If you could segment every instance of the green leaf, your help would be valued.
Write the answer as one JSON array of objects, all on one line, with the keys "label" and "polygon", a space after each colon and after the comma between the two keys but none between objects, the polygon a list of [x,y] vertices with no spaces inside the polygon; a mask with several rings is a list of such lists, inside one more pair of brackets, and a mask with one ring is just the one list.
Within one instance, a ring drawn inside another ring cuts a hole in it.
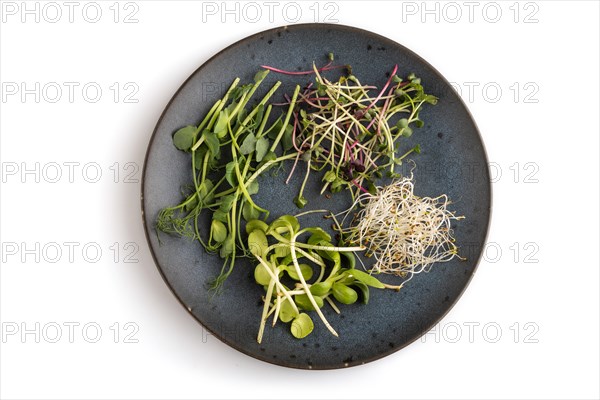
[{"label": "green leaf", "polygon": [[356,302],[358,298],[357,292],[353,289],[341,283],[337,282],[332,285],[332,292],[336,300],[343,304],[352,304]]},{"label": "green leaf", "polygon": [[420,79],[416,78],[418,79],[411,80],[411,82],[410,86],[416,90],[417,94],[423,95],[423,90],[424,90],[422,85],[420,83]]},{"label": "green leaf", "polygon": [[293,130],[293,126],[289,124],[288,124],[282,137],[281,141],[284,151],[286,151],[290,150],[293,146],[293,134],[292,136]]},{"label": "green leaf", "polygon": [[269,138],[273,140],[277,138],[279,132],[283,126],[283,122],[280,117],[269,130],[268,134],[267,135]]},{"label": "green leaf", "polygon": [[237,118],[236,116],[237,122],[238,124],[242,124],[245,119],[247,116],[247,110],[244,108],[242,108],[237,114]]},{"label": "green leaf", "polygon": [[[334,262],[334,268],[338,268],[341,264],[341,260],[340,253],[336,251],[332,250],[317,250],[317,253],[322,257],[329,260]],[[323,241],[318,243],[318,245],[325,246],[329,246],[333,247],[331,243],[325,242]]]},{"label": "green leaf", "polygon": [[365,284],[364,283],[359,281],[356,281],[351,285],[357,288],[361,293],[362,300],[363,304],[368,304],[369,298],[369,287]]},{"label": "green leaf", "polygon": [[336,280],[337,278],[337,282],[347,286],[351,285],[358,281],[351,275],[347,269],[344,268],[339,270],[338,273]]},{"label": "green leaf", "polygon": [[283,298],[279,313],[279,318],[282,322],[286,323],[290,321],[298,316],[298,313],[287,299],[288,298]]},{"label": "green leaf", "polygon": [[237,175],[235,169],[236,165],[236,161],[232,161],[228,163],[227,162],[225,176],[227,181],[231,186],[233,188],[237,188],[238,184]]},{"label": "green leaf", "polygon": [[198,197],[194,195],[193,200],[190,201],[192,202],[187,203],[185,207],[186,212],[188,212],[192,210],[197,207],[198,203]]},{"label": "green leaf", "polygon": [[253,195],[259,192],[259,185],[257,181],[255,180],[254,179],[246,188],[247,191],[249,195]]},{"label": "green leaf", "polygon": [[231,92],[230,98],[237,100],[245,93],[249,92],[247,91],[254,85],[248,84],[244,85],[238,86]]},{"label": "green leaf", "polygon": [[366,178],[363,184],[363,188],[364,186],[368,192],[374,196],[377,194],[377,188],[374,183],[374,182]]},{"label": "green leaf", "polygon": [[402,129],[408,127],[408,119],[406,118],[401,118],[396,124],[396,126],[399,128],[397,129]]},{"label": "green leaf", "polygon": [[291,251],[289,245],[287,246],[281,246],[275,247],[275,256],[278,258],[283,258],[289,256],[290,256],[291,259]]},{"label": "green leaf", "polygon": [[409,127],[405,127],[407,128],[403,128],[402,132],[402,136],[406,137],[410,137],[411,136],[413,132],[411,128]]},{"label": "green leaf", "polygon": [[223,222],[223,223],[227,223],[227,219],[228,213],[223,211],[219,209],[219,210],[214,211],[213,216],[213,220],[217,220]]},{"label": "green leaf", "polygon": [[348,274],[352,276],[358,280],[370,286],[381,289],[384,289],[385,287],[380,281],[371,275],[359,270],[355,269],[354,270],[348,271],[347,270]]},{"label": "green leaf", "polygon": [[180,129],[174,134],[173,138],[173,142],[175,146],[180,150],[186,151],[190,149],[193,145],[197,128],[194,126],[187,125],[189,126],[184,127]]},{"label": "green leaf", "polygon": [[266,233],[268,229],[268,225],[264,222],[260,220],[256,219],[255,219],[248,221],[245,228],[246,229],[246,233],[249,234],[253,231],[255,230],[259,230],[263,232],[264,233]]},{"label": "green leaf", "polygon": [[341,178],[337,177],[336,178],[331,184],[330,189],[332,193],[336,193],[342,190],[343,186],[346,183]]},{"label": "green leaf", "polygon": [[[288,252],[288,254],[284,256],[283,255],[283,259],[280,262],[281,265],[285,266],[290,264],[291,262],[292,264],[292,258],[291,253],[289,250],[289,246],[287,246]],[[297,259],[300,259],[302,257],[297,257]],[[280,258],[281,258],[280,256],[276,256]]]},{"label": "green leaf", "polygon": [[435,96],[431,95],[426,95],[424,99],[424,101],[428,103],[433,105],[437,104],[438,100],[439,99]]},{"label": "green leaf", "polygon": [[263,160],[269,149],[269,144],[270,144],[268,139],[264,137],[261,137],[261,138],[257,140],[255,150],[256,148],[256,160],[257,162],[261,162]]},{"label": "green leaf", "polygon": [[268,75],[269,71],[270,70],[264,69],[257,72],[254,77],[254,81],[255,83],[259,83],[261,81]]},{"label": "green leaf", "polygon": [[234,194],[230,194],[232,195],[225,196],[221,198],[221,204],[219,209],[224,212],[227,213],[230,211],[236,198]]},{"label": "green leaf", "polygon": [[[320,83],[318,83],[317,88],[318,88],[318,92],[319,96],[325,96],[326,94],[326,88],[328,87]],[[331,100],[330,100],[328,104],[331,103]]]},{"label": "green leaf", "polygon": [[291,325],[291,332],[293,336],[299,339],[303,338],[307,336],[312,332],[314,328],[314,324],[311,318],[305,313],[301,313],[294,319]]},{"label": "green leaf", "polygon": [[[301,274],[305,281],[310,279],[311,278],[313,274],[313,270],[310,265],[306,264],[299,264]],[[289,276],[293,279],[297,281],[301,281],[298,275],[294,266],[295,265],[290,265],[285,267],[285,269]]]},{"label": "green leaf", "polygon": [[296,206],[301,209],[305,207],[308,202],[308,201],[304,196],[298,195],[293,200]]},{"label": "green leaf", "polygon": [[341,255],[345,258],[348,263],[348,266],[346,266],[350,269],[354,269],[356,264],[356,261],[355,256],[353,252],[340,252]]},{"label": "green leaf", "polygon": [[337,177],[337,176],[334,170],[330,170],[326,172],[323,178],[323,181],[331,183],[335,181]]},{"label": "green leaf", "polygon": [[310,287],[310,291],[313,295],[318,296],[324,296],[328,294],[332,287],[332,281],[328,280],[314,284]]},{"label": "green leaf", "polygon": [[228,236],[223,243],[221,248],[220,251],[220,257],[222,258],[226,258],[232,254],[233,253],[234,245],[234,240],[233,236]]},{"label": "green leaf", "polygon": [[199,148],[195,151],[193,152],[194,156],[195,168],[198,170],[202,170],[205,156],[208,151],[208,148],[206,144],[202,143]]},{"label": "green leaf", "polygon": [[397,89],[394,91],[394,95],[398,97],[401,101],[405,101],[408,96],[407,96],[406,92],[402,89]]},{"label": "green leaf", "polygon": [[249,154],[255,150],[256,141],[256,137],[251,133],[252,132],[248,133],[241,146],[240,147],[240,152],[245,155]]},{"label": "green leaf", "polygon": [[220,156],[220,144],[219,139],[218,139],[216,134],[207,130],[203,130],[203,135],[205,138],[205,142],[213,158],[219,158]]},{"label": "green leaf", "polygon": [[[277,159],[277,155],[273,152],[272,151],[268,151],[266,155],[265,155],[260,163],[257,168],[259,168],[263,166],[265,164],[270,161],[276,160]],[[268,170],[277,164],[278,163],[272,163],[263,171],[267,171]]]},{"label": "green leaf", "polygon": [[243,205],[242,213],[244,220],[249,221],[258,219],[260,215],[260,213],[251,203],[247,202]]},{"label": "green leaf", "polygon": [[225,111],[225,115],[230,116],[232,116],[232,114],[234,110],[238,105],[239,104],[237,101],[233,101],[223,110]]},{"label": "green leaf", "polygon": [[293,232],[298,232],[300,228],[300,225],[296,217],[289,215],[283,215],[272,222],[270,226],[269,231],[274,231],[281,234],[284,233],[289,232],[290,226]]},{"label": "green leaf", "polygon": [[227,237],[227,229],[224,223],[218,220],[213,219],[211,225],[211,235],[213,240],[217,243],[221,243],[225,241]]},{"label": "green leaf", "polygon": [[200,200],[203,206],[209,204],[213,201],[214,197],[214,192],[211,192],[214,186],[211,180],[209,179],[205,179],[200,185],[198,190],[199,194]]},{"label": "green leaf", "polygon": [[254,273],[254,277],[256,282],[261,285],[265,286],[269,284],[271,280],[271,278],[270,274],[266,271],[266,267],[260,263],[255,267]]},{"label": "green leaf", "polygon": [[256,108],[257,110],[254,116],[254,124],[258,127],[260,124],[262,120],[264,113],[264,106],[263,104],[259,104]]},{"label": "green leaf", "polygon": [[224,110],[223,110],[219,112],[219,116],[213,130],[213,131],[219,139],[220,138],[224,137],[227,133],[227,120],[228,116]]},{"label": "green leaf", "polygon": [[330,242],[331,238],[331,236],[321,228],[319,227],[315,227],[313,228],[308,228],[305,230],[311,233],[311,235],[306,243],[310,245],[315,245],[321,242]]},{"label": "green leaf", "polygon": [[312,154],[312,150],[306,150],[308,151],[304,151],[301,156],[302,161],[307,162],[308,162],[311,160]]},{"label": "green leaf", "polygon": [[[315,309],[313,305],[310,300],[306,294],[301,294],[303,295],[295,295],[294,298],[295,302],[299,308],[300,308],[307,311],[314,311]],[[313,296],[318,307],[321,308],[323,307],[323,299],[319,297]]]},{"label": "green leaf", "polygon": [[264,232],[258,229],[251,232],[248,237],[248,248],[252,254],[258,256],[263,257],[267,254],[268,242],[267,238]]}]

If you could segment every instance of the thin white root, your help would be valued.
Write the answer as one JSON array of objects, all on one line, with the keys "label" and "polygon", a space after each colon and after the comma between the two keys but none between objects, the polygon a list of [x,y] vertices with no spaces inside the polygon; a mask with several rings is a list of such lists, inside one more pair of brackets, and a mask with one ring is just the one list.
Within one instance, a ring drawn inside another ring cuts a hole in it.
[{"label": "thin white root", "polygon": [[330,305],[334,311],[338,314],[340,314],[341,313],[339,309],[335,304],[330,298],[328,295],[327,297],[325,297],[326,300]]},{"label": "thin white root", "polygon": [[[343,231],[349,243],[367,247],[366,255],[375,257],[376,261],[371,271],[375,273],[393,274],[410,280],[416,274],[429,271],[433,263],[449,261],[455,257],[460,258],[451,227],[451,221],[464,218],[447,209],[450,202],[445,194],[435,198],[414,196],[414,186],[411,175],[384,187],[378,187],[376,195],[365,193],[358,197],[352,208],[358,205],[363,207],[353,218],[355,225]],[[387,285],[391,289],[400,289],[400,287]],[[346,214],[347,218],[351,211]]]}]

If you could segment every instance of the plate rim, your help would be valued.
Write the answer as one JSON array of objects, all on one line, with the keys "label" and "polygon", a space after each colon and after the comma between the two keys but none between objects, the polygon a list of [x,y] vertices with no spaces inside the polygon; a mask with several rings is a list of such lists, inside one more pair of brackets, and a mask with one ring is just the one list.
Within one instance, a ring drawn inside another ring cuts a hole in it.
[{"label": "plate rim", "polygon": [[[156,123],[146,149],[142,172],[140,200],[141,206],[141,215],[146,241],[155,266],[164,282],[174,296],[188,314],[204,329],[228,346],[256,360],[277,366],[301,370],[331,370],[342,369],[364,365],[388,356],[412,344],[441,322],[456,305],[469,286],[479,267],[489,235],[492,218],[493,206],[493,187],[490,180],[488,180],[489,193],[489,210],[483,237],[483,247],[464,285],[448,307],[433,323],[412,339],[387,351],[368,358],[339,365],[330,365],[306,366],[276,362],[270,359],[258,357],[219,334],[201,321],[186,305],[170,283],[159,263],[149,233],[155,229],[146,223],[146,214],[144,194],[145,192],[149,153],[156,138],[158,129],[171,105],[191,79],[195,77],[203,68],[229,49],[249,40],[288,29],[288,27],[344,29],[375,37],[380,40],[387,41],[407,52],[421,62],[427,65],[447,86],[451,87],[450,83],[440,71],[414,51],[390,38],[369,30],[350,25],[329,23],[299,23],[282,25],[257,32],[239,39],[225,47],[210,57],[191,73],[179,86],[165,106]],[[473,115],[460,95],[456,95],[473,125],[475,133],[481,144],[485,168],[488,177],[490,176],[489,161],[486,148],[479,128]]]}]

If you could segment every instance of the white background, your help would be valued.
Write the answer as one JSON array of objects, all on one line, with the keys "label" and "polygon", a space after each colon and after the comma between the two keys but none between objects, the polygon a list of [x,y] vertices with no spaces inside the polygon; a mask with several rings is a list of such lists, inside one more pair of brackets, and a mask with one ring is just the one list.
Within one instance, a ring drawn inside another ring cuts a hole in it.
[{"label": "white background", "polygon": [[[97,2],[103,13],[96,24],[84,20],[95,18],[94,7],[79,1],[69,22],[69,6],[56,2],[63,17],[55,24],[57,6],[28,1],[26,7],[40,12],[23,15],[23,3],[3,1],[0,47],[2,94],[0,109],[2,180],[1,193],[1,288],[0,397],[5,398],[203,398],[207,397],[302,398],[599,398],[598,120],[599,100],[599,4],[595,2],[452,2],[299,2],[282,14],[285,3],[257,3],[263,13],[229,2],[226,7],[240,12],[224,15],[222,2],[163,1]],[[466,293],[436,329],[409,347],[376,362],[346,370],[320,372],[292,370],[263,363],[239,353],[210,336],[182,308],[161,279],[147,247],[141,222],[139,201],[141,170],[148,141],[162,110],[177,88],[197,67],[222,48],[255,32],[292,22],[299,7],[300,22],[335,21],[380,33],[414,50],[456,84],[480,128],[492,166],[494,203],[488,251]],[[91,103],[96,85],[103,90],[98,102]],[[54,104],[56,86],[62,87],[62,97]],[[90,182],[99,170],[102,174],[97,183]],[[67,85],[74,85],[72,103]],[[22,98],[22,89],[33,90]]]}]

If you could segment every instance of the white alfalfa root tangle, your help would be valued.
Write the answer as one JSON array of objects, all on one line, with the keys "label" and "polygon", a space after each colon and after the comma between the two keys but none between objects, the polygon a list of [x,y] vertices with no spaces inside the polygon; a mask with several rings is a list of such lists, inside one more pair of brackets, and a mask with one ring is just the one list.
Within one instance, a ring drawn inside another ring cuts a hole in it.
[{"label": "white alfalfa root tangle", "polygon": [[358,197],[351,210],[357,205],[362,209],[353,217],[354,225],[343,230],[347,240],[367,247],[367,255],[375,256],[376,262],[370,271],[377,273],[393,274],[406,278],[405,283],[415,274],[428,271],[434,263],[448,261],[456,257],[460,258],[451,227],[451,221],[465,218],[456,215],[446,207],[451,203],[445,194],[435,198],[415,196],[412,174],[385,187],[377,187],[377,194],[364,193]]}]

